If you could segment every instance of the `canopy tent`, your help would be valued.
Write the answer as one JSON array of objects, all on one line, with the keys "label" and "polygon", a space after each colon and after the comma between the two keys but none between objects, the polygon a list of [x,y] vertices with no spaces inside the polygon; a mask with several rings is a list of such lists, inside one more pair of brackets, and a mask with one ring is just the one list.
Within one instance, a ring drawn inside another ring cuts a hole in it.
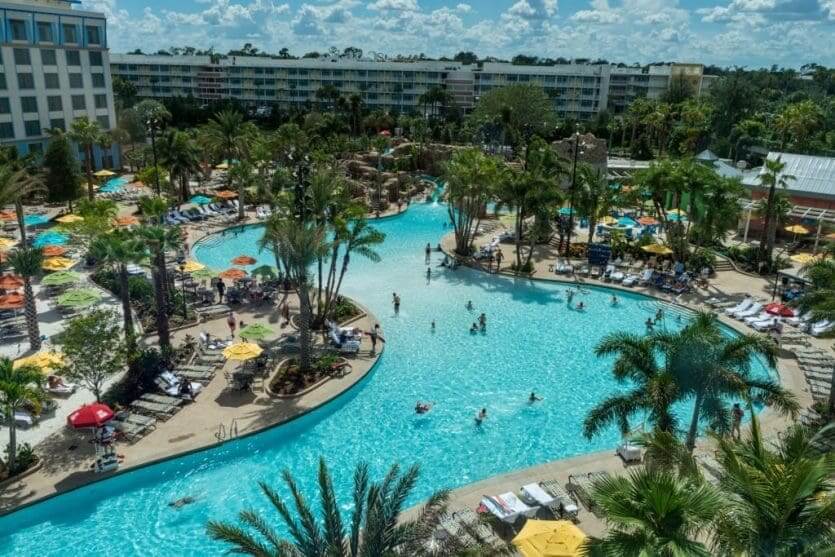
[{"label": "canopy tent", "polygon": [[139,224],[139,219],[131,215],[127,215],[125,216],[121,216],[114,219],[114,224],[118,226],[130,226],[134,225]]},{"label": "canopy tent", "polygon": [[232,259],[232,264],[242,266],[251,265],[257,262],[256,258],[246,255],[240,255]]},{"label": "canopy tent", "polygon": [[273,278],[277,276],[277,270],[275,267],[268,265],[262,265],[250,271],[253,276],[262,276],[266,278]]},{"label": "canopy tent", "polygon": [[114,172],[106,169],[102,169],[92,174],[96,177],[99,178],[107,178],[115,176],[117,174]]},{"label": "canopy tent", "polygon": [[228,269],[218,274],[222,278],[226,278],[232,280],[237,280],[245,278],[247,275],[246,271],[240,269],[236,269]]},{"label": "canopy tent", "polygon": [[182,270],[187,273],[192,273],[203,270],[206,268],[204,264],[191,260],[193,261],[188,261],[183,265]]},{"label": "canopy tent", "polygon": [[13,293],[0,296],[0,309],[19,309],[23,307],[25,303],[25,299],[21,294],[17,293]]},{"label": "canopy tent", "polygon": [[229,190],[221,190],[215,194],[216,196],[221,198],[224,199],[231,199],[237,197],[237,193],[233,192]]},{"label": "canopy tent", "polygon": [[215,277],[218,274],[208,268],[204,268],[196,271],[191,272],[192,278],[203,280],[207,280]]},{"label": "canopy tent", "polygon": [[206,205],[212,203],[212,199],[206,196],[202,195],[194,195],[189,201],[194,204],[199,205]]},{"label": "canopy tent", "polygon": [[7,274],[0,277],[0,289],[7,290],[15,290],[20,288],[24,286],[24,281],[19,277],[15,275]]},{"label": "canopy tent", "polygon": [[71,413],[67,418],[68,425],[76,429],[93,428],[100,428],[114,417],[114,412],[110,407],[102,403],[85,404],[77,410]]},{"label": "canopy tent", "polygon": [[42,250],[42,254],[46,257],[56,257],[64,255],[67,253],[68,249],[64,247],[55,245],[46,245]]},{"label": "canopy tent", "polygon": [[0,249],[7,249],[17,244],[17,240],[15,240],[7,238],[0,238]]}]

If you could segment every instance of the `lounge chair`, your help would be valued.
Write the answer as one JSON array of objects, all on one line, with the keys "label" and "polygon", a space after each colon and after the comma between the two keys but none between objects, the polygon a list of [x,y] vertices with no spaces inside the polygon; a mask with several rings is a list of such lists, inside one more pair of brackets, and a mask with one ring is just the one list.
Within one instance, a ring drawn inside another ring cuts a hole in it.
[{"label": "lounge chair", "polygon": [[835,327],[835,323],[828,320],[824,320],[816,323],[811,326],[810,330],[810,334],[816,337],[828,332]]},{"label": "lounge chair", "polygon": [[778,327],[780,322],[780,318],[773,316],[755,322],[749,323],[752,328],[759,332],[766,332]]},{"label": "lounge chair", "polygon": [[191,381],[194,381],[206,384],[212,380],[215,374],[211,372],[199,371],[181,368],[176,368],[174,373]]},{"label": "lounge chair", "polygon": [[527,505],[517,496],[512,491],[494,496],[484,496],[481,500],[481,505],[488,511],[502,521],[507,523],[512,524],[521,516],[530,517],[534,516],[538,509]]},{"label": "lounge chair", "polygon": [[735,313],[745,311],[749,308],[754,304],[754,299],[750,297],[746,297],[738,304],[730,308],[725,309],[725,313],[728,315],[732,315]]},{"label": "lounge chair", "polygon": [[756,315],[743,318],[744,322],[749,325],[755,322],[762,321],[769,318],[773,317],[773,315],[763,311]]},{"label": "lounge chair", "polygon": [[806,312],[805,314],[798,316],[791,317],[784,320],[784,322],[792,326],[797,327],[801,327],[805,325],[810,321],[811,317],[811,312]]},{"label": "lounge chair", "polygon": [[591,472],[591,473],[579,475],[569,475],[567,489],[571,493],[592,513],[599,517],[599,510],[591,495],[592,486],[595,481],[609,477],[609,472]]},{"label": "lounge chair", "polygon": [[554,506],[549,507],[553,513],[556,507],[555,516],[562,517],[567,517],[576,522],[578,520],[579,508],[574,500],[560,483],[555,480],[549,480],[539,483],[549,494],[553,496],[556,502]]},{"label": "lounge chair", "polygon": [[622,282],[623,286],[633,286],[637,284],[639,280],[639,276],[635,274],[629,273],[624,278]]},{"label": "lounge chair", "polygon": [[203,372],[212,372],[217,370],[217,366],[213,364],[209,365],[193,364],[187,364],[179,367],[179,369],[184,369],[192,371]]},{"label": "lounge chair", "polygon": [[528,504],[534,506],[538,506],[549,510],[556,518],[560,518],[560,507],[559,503],[553,495],[549,493],[538,483],[532,483],[521,486],[521,496],[523,501]]},{"label": "lounge chair", "polygon": [[175,405],[165,404],[139,399],[130,404],[130,408],[140,413],[149,414],[160,418],[161,419],[168,419],[179,410],[179,406]]},{"label": "lounge chair", "polygon": [[757,315],[763,309],[763,304],[759,302],[755,302],[755,303],[745,310],[736,312],[731,315],[738,320],[744,320],[744,318]]},{"label": "lounge chair", "polygon": [[183,403],[183,399],[175,396],[171,396],[162,394],[152,393],[145,393],[140,396],[139,400],[174,406],[181,406]]},{"label": "lounge chair", "polygon": [[654,270],[648,268],[643,271],[641,275],[639,283],[642,285],[647,285],[651,283]]},{"label": "lounge chair", "polygon": [[642,460],[642,452],[639,446],[632,444],[627,441],[623,441],[616,449],[616,454],[626,463],[640,463]]}]

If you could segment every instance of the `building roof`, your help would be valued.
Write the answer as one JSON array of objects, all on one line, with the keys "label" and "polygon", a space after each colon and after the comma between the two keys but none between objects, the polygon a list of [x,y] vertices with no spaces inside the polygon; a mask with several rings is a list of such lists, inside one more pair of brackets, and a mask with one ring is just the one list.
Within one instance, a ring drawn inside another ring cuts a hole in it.
[{"label": "building roof", "polygon": [[[768,161],[780,159],[785,165],[780,176],[793,176],[794,180],[789,178],[787,190],[791,193],[814,197],[835,199],[835,158],[775,152],[771,151],[767,157]],[[761,187],[760,177],[765,171],[763,166],[758,172],[749,174],[743,180],[743,184],[752,188]]]},{"label": "building roof", "polygon": [[696,155],[695,158],[697,160],[707,162],[712,162],[717,160],[720,158],[716,154],[709,149],[706,149]]}]

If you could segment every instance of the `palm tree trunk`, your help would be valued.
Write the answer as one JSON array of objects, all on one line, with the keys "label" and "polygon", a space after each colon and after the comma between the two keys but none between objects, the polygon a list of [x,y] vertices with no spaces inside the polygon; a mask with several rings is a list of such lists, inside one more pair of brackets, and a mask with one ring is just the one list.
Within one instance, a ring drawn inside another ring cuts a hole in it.
[{"label": "palm tree trunk", "polygon": [[242,180],[239,187],[238,196],[238,201],[239,207],[238,220],[243,221],[245,217],[245,201],[244,197],[245,193],[245,187],[246,181]]},{"label": "palm tree trunk", "polygon": [[21,240],[20,244],[24,246],[26,245],[26,228],[24,220],[24,212],[23,208],[22,203],[19,198],[16,198],[14,203],[15,207],[15,212],[17,219],[19,230],[21,236]]},{"label": "palm tree trunk", "polygon": [[[170,341],[170,335],[165,292],[167,288],[167,283],[163,282],[165,278],[160,271],[160,261],[162,259],[158,253],[155,258],[157,263],[152,270],[152,277],[155,291],[156,305],[156,318],[157,332],[160,346],[164,351],[171,348]],[[164,259],[162,263],[164,268]]]},{"label": "palm tree trunk", "polygon": [[11,407],[7,405],[7,416],[9,432],[8,457],[8,467],[10,474],[16,467],[16,424],[14,416],[14,411]]},{"label": "palm tree trunk", "polygon": [[767,201],[762,233],[759,249],[759,260],[764,261],[770,258],[771,252],[768,247],[768,233],[771,223],[774,200],[776,193],[776,182],[770,186]]},{"label": "palm tree trunk", "polygon": [[88,199],[92,201],[94,198],[93,182],[92,169],[92,160],[93,152],[92,145],[85,145],[85,168],[87,177],[88,187]]},{"label": "palm tree trunk", "polygon": [[25,317],[29,339],[30,348],[35,351],[41,349],[41,342],[36,304],[30,277],[24,276]]},{"label": "palm tree trunk", "polygon": [[300,350],[299,357],[299,368],[302,373],[307,373],[311,368],[311,331],[310,326],[311,314],[311,310],[308,286],[306,278],[301,278],[299,282],[298,289],[300,304],[299,327]]},{"label": "palm tree trunk", "polygon": [[835,371],[831,377],[830,391],[828,404],[829,410],[829,417],[835,416]]},{"label": "palm tree trunk", "polygon": [[136,347],[129,291],[129,276],[126,265],[121,264],[119,268],[120,291],[123,313],[123,325],[126,343],[127,351],[129,355],[133,353]]},{"label": "palm tree trunk", "polygon": [[700,408],[702,403],[703,395],[700,390],[696,396],[694,403],[694,409],[685,444],[689,451],[692,453],[695,447],[696,438],[698,433],[698,428],[700,413]]},{"label": "palm tree trunk", "polygon": [[516,268],[517,274],[521,269],[521,256],[523,217],[521,209],[517,208],[516,212],[515,227],[516,260]]},{"label": "palm tree trunk", "polygon": [[596,217],[589,217],[589,231],[587,244],[591,245],[592,244],[595,232],[595,228],[597,223]]}]

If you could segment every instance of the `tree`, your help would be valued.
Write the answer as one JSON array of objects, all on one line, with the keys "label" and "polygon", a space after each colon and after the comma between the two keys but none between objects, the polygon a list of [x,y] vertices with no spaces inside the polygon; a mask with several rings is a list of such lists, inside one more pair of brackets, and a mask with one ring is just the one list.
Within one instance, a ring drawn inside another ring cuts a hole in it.
[{"label": "tree", "polygon": [[74,239],[84,247],[88,249],[95,239],[113,229],[113,221],[118,213],[118,205],[112,199],[80,199],[75,212],[84,220],[65,225],[72,232]]},{"label": "tree", "polygon": [[24,280],[24,290],[25,318],[29,340],[30,349],[36,351],[40,349],[42,342],[39,327],[38,315],[35,297],[32,286],[32,279],[40,276],[42,271],[41,267],[43,260],[42,252],[38,249],[33,247],[19,247],[10,254],[8,261],[12,268]]},{"label": "tree", "polygon": [[23,199],[35,193],[43,191],[44,187],[40,178],[31,174],[25,169],[18,169],[11,161],[0,165],[0,206],[11,204],[15,205],[15,211],[22,243],[26,243],[26,227],[24,221],[24,213],[22,203]]},{"label": "tree", "polygon": [[160,347],[164,353],[169,352],[171,348],[169,321],[169,314],[171,310],[168,273],[167,269],[166,252],[170,250],[175,250],[181,246],[182,242],[181,230],[178,226],[170,227],[159,225],[145,225],[138,230],[138,235],[147,245],[151,254],[152,266],[152,276],[155,292],[155,300],[157,335]]},{"label": "tree", "polygon": [[50,135],[49,143],[44,157],[43,164],[46,171],[44,179],[47,190],[47,199],[51,202],[68,202],[71,212],[73,201],[79,197],[81,183],[78,163],[72,151],[71,145],[64,133],[59,130]]},{"label": "tree", "polygon": [[7,468],[11,474],[17,473],[17,449],[15,412],[29,405],[37,406],[47,397],[40,386],[43,376],[39,368],[31,366],[22,366],[15,368],[13,361],[6,357],[0,357],[0,407],[6,420],[9,431],[8,456]]},{"label": "tree", "polygon": [[185,202],[190,198],[189,180],[191,176],[201,172],[201,154],[197,146],[187,132],[171,130],[162,137],[159,147],[160,153],[160,163],[168,169],[171,181],[179,184],[178,198],[181,202]]},{"label": "tree", "polygon": [[555,129],[558,120],[553,103],[541,87],[530,85],[512,85],[490,90],[481,97],[469,118],[471,123],[478,127],[487,124],[500,124],[504,131],[505,137],[512,145],[516,145],[522,141],[522,135],[546,137]]},{"label": "tree", "polygon": [[830,425],[815,435],[805,426],[793,425],[780,436],[772,449],[762,438],[758,421],[754,416],[749,437],[740,442],[720,438],[717,459],[721,466],[719,488],[726,494],[715,523],[714,544],[726,554],[761,556],[813,555],[816,551],[835,546],[835,531],[832,526],[835,516],[835,501],[832,494],[835,487],[835,454],[828,452],[821,453],[818,447],[820,440],[834,427]]},{"label": "tree", "polygon": [[137,88],[133,83],[115,75],[112,80],[112,86],[114,95],[119,103],[121,108],[130,108],[135,102],[137,94]]},{"label": "tree", "polygon": [[121,338],[118,316],[115,311],[104,309],[93,309],[83,315],[70,319],[62,335],[63,351],[67,362],[65,371],[68,377],[81,382],[94,394],[96,401],[100,401],[104,383],[111,377],[124,370],[126,359],[125,346]]},{"label": "tree", "polygon": [[631,472],[625,477],[608,477],[594,482],[591,497],[601,509],[607,524],[607,534],[602,538],[589,537],[584,548],[590,555],[608,555],[622,557],[639,557],[650,555],[661,557],[710,556],[710,552],[698,538],[708,530],[722,502],[719,494],[711,485],[683,479],[668,471],[652,469],[643,469]]},{"label": "tree", "polygon": [[104,135],[97,121],[91,120],[86,116],[81,116],[73,121],[71,128],[68,134],[69,138],[83,148],[85,155],[85,170],[88,186],[88,197],[91,201],[94,197],[93,160],[93,152],[94,146],[101,144],[104,140]]},{"label": "tree", "polygon": [[422,545],[437,527],[446,510],[448,491],[439,491],[430,496],[417,518],[404,522],[399,519],[404,504],[416,484],[419,472],[415,465],[402,473],[396,464],[390,468],[382,482],[370,483],[368,465],[360,464],[355,468],[352,498],[353,504],[348,530],[344,525],[340,506],[333,488],[333,481],[324,459],[320,459],[318,476],[322,517],[318,520],[289,470],[285,470],[282,475],[295,505],[295,514],[290,510],[289,502],[264,482],[259,483],[261,489],[291,534],[290,539],[283,538],[270,525],[267,519],[251,511],[242,511],[239,516],[240,526],[230,523],[209,521],[207,528],[211,538],[230,544],[232,552],[263,556],[276,555],[337,556],[346,557],[425,554],[426,550]]},{"label": "tree", "polygon": [[473,147],[455,152],[447,164],[444,173],[447,184],[446,193],[449,215],[454,229],[456,245],[456,253],[466,257],[470,254],[473,237],[486,204],[493,196],[499,174],[499,167],[496,159],[486,155],[480,150]]},{"label": "tree", "polygon": [[579,214],[588,218],[589,222],[588,244],[593,243],[595,229],[599,219],[607,215],[615,205],[617,195],[617,191],[610,187],[608,180],[604,172],[589,165],[581,164],[578,168],[578,178],[575,189],[575,204]]},{"label": "tree", "polygon": [[[250,138],[258,131],[251,122],[245,122],[242,114],[234,110],[225,110],[216,114],[201,130],[199,140],[212,154],[226,160],[231,166],[234,159],[242,159],[247,151]],[[227,173],[227,186],[231,185],[231,173]]]},{"label": "tree", "polygon": [[312,222],[303,222],[299,220],[274,214],[267,222],[261,242],[262,247],[269,247],[273,249],[276,260],[276,267],[284,269],[286,274],[297,287],[300,303],[299,328],[300,351],[299,358],[299,368],[302,373],[308,373],[311,369],[311,327],[312,307],[310,295],[309,269],[326,250],[325,230]]},{"label": "tree", "polygon": [[254,171],[253,165],[247,161],[243,161],[231,167],[229,174],[233,183],[237,185],[238,193],[238,220],[244,220],[245,216],[245,198],[248,190],[255,187],[259,180],[257,175]]},{"label": "tree", "polygon": [[761,187],[769,189],[765,209],[763,228],[759,248],[759,261],[767,263],[771,262],[776,236],[776,217],[775,212],[777,188],[786,189],[790,181],[796,179],[792,175],[784,174],[785,163],[781,161],[781,157],[779,156],[775,159],[766,158],[760,178]]},{"label": "tree", "polygon": [[824,120],[824,114],[820,107],[812,100],[806,100],[789,104],[776,116],[775,125],[780,137],[781,147],[787,143],[798,149],[804,149],[808,147],[809,138],[820,128]]},{"label": "tree", "polygon": [[95,239],[90,247],[90,252],[100,264],[110,266],[113,270],[119,282],[119,294],[122,304],[123,326],[127,355],[132,356],[136,349],[135,334],[133,324],[132,310],[130,302],[129,280],[128,265],[136,263],[144,259],[147,252],[144,243],[130,232],[123,230],[116,230]]}]

